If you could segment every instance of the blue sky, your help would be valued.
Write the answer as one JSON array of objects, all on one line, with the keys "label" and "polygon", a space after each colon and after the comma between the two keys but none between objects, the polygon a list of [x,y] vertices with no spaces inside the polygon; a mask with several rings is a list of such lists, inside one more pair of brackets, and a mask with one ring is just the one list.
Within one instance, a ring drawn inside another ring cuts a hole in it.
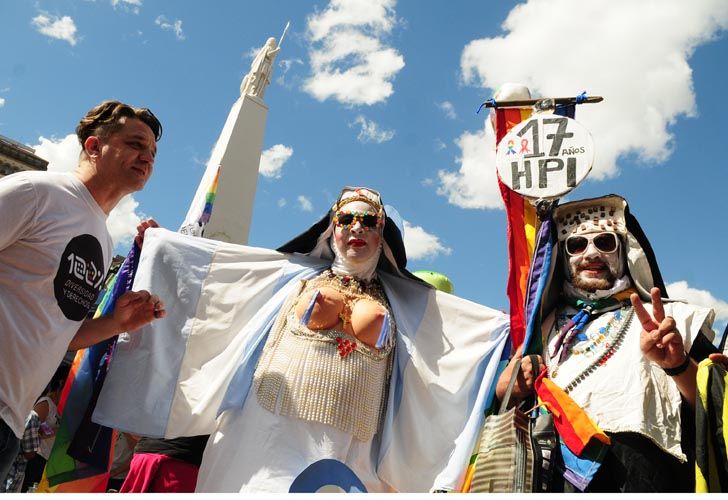
[{"label": "blue sky", "polygon": [[[727,164],[724,151],[728,105],[723,98],[728,50],[728,3],[720,0],[634,2],[627,0],[562,0],[517,2],[380,0],[213,2],[159,0],[11,0],[0,2],[0,46],[4,47],[0,76],[0,133],[36,148],[57,169],[73,169],[79,150],[72,133],[80,116],[101,100],[111,98],[151,108],[165,125],[154,174],[145,190],[122,202],[109,221],[120,253],[125,253],[138,217],[151,216],[170,230],[179,228],[204,171],[204,167],[256,49],[292,22],[264,99],[269,107],[264,143],[266,173],[258,179],[250,244],[274,248],[308,227],[324,213],[343,185],[366,185],[380,190],[386,203],[394,205],[407,222],[406,239],[411,269],[434,269],[451,277],[458,295],[497,308],[507,308],[505,218],[495,184],[493,140],[477,107],[504,82],[524,82],[534,95],[565,96],[586,92],[606,98],[602,104],[580,106],[576,117],[595,136],[596,162],[589,179],[568,196],[571,200],[615,192],[626,197],[652,243],[671,293],[715,308],[721,330],[728,320],[728,266],[724,265]],[[336,86],[326,85],[335,72],[345,75]]]}]

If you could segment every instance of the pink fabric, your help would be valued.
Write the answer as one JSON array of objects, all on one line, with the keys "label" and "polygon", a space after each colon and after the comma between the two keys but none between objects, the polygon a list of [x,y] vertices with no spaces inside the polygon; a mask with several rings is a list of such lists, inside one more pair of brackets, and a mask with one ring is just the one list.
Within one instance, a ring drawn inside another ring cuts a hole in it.
[{"label": "pink fabric", "polygon": [[120,490],[121,493],[136,493],[153,492],[162,493],[166,492],[181,493],[192,493],[195,489],[199,467],[180,460],[159,454],[143,453],[134,455],[130,464],[130,470]]}]

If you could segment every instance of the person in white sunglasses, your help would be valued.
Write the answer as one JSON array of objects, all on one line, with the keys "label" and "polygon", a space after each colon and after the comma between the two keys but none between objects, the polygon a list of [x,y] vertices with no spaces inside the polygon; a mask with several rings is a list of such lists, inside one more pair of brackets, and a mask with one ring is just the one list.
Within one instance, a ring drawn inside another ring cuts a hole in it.
[{"label": "person in white sunglasses", "polygon": [[[596,456],[587,457],[592,465],[581,475],[574,464],[561,463],[557,467],[565,481],[564,491],[694,491],[694,438],[692,410],[695,405],[697,362],[713,351],[712,310],[669,300],[652,249],[623,197],[611,195],[557,206],[552,215],[555,233],[554,259],[540,311],[543,352],[540,358],[547,371],[546,376],[567,393],[610,438],[611,444]],[[532,393],[537,372],[525,362],[516,391],[521,399]],[[501,398],[516,360],[521,356],[518,352],[499,380],[497,395]]]}]

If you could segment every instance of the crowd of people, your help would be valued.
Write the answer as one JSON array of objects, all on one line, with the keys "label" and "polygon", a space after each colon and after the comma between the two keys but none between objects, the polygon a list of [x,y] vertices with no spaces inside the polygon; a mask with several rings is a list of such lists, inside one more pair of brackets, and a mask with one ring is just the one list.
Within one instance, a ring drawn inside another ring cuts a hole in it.
[{"label": "crowd of people", "polygon": [[[126,332],[140,339],[120,344],[107,382],[109,394],[99,400],[99,418],[119,430],[108,488],[120,492],[304,492],[336,487],[339,491],[457,491],[478,440],[491,386],[502,400],[514,370],[519,370],[511,402],[532,407],[539,382],[545,376],[563,390],[609,438],[584,471],[571,464],[568,449],[559,454],[550,491],[695,492],[695,417],[697,363],[709,357],[719,364],[727,361],[713,345],[712,310],[668,299],[654,252],[624,198],[614,195],[556,205],[552,215],[556,237],[547,285],[538,312],[542,350],[534,359],[515,349],[504,369],[498,369],[509,331],[508,315],[435,289],[408,270],[403,236],[382,196],[372,188],[345,187],[325,215],[308,230],[275,250],[254,249],[170,233],[151,220],[140,224],[136,241],[150,257],[138,272],[150,289],[122,294],[109,316],[87,320],[87,311],[96,301],[111,261],[112,245],[105,219],[123,196],[142,189],[151,175],[162,126],[150,110],[108,100],[90,110],[75,129],[82,149],[75,173],[21,172],[0,179],[0,208],[4,221],[0,240],[0,491],[29,491],[41,476],[58,424],[58,395],[65,373],[56,371],[67,351],[83,348]],[[147,372],[171,374],[168,387],[152,379],[122,393],[114,377],[132,381]],[[185,289],[185,297],[152,294],[176,289]],[[131,411],[116,411],[110,400],[122,401]]]}]

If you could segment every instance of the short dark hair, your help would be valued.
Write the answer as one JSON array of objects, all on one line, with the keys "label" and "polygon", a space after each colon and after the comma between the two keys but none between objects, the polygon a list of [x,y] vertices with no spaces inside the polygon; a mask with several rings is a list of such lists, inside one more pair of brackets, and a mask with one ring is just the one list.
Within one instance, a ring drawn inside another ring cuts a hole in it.
[{"label": "short dark hair", "polygon": [[105,101],[90,110],[80,121],[76,129],[76,133],[79,141],[82,147],[86,139],[91,136],[107,137],[119,130],[123,124],[121,118],[135,118],[140,120],[150,127],[154,135],[157,142],[161,139],[162,133],[162,125],[154,114],[147,108],[136,108],[117,101]]}]

